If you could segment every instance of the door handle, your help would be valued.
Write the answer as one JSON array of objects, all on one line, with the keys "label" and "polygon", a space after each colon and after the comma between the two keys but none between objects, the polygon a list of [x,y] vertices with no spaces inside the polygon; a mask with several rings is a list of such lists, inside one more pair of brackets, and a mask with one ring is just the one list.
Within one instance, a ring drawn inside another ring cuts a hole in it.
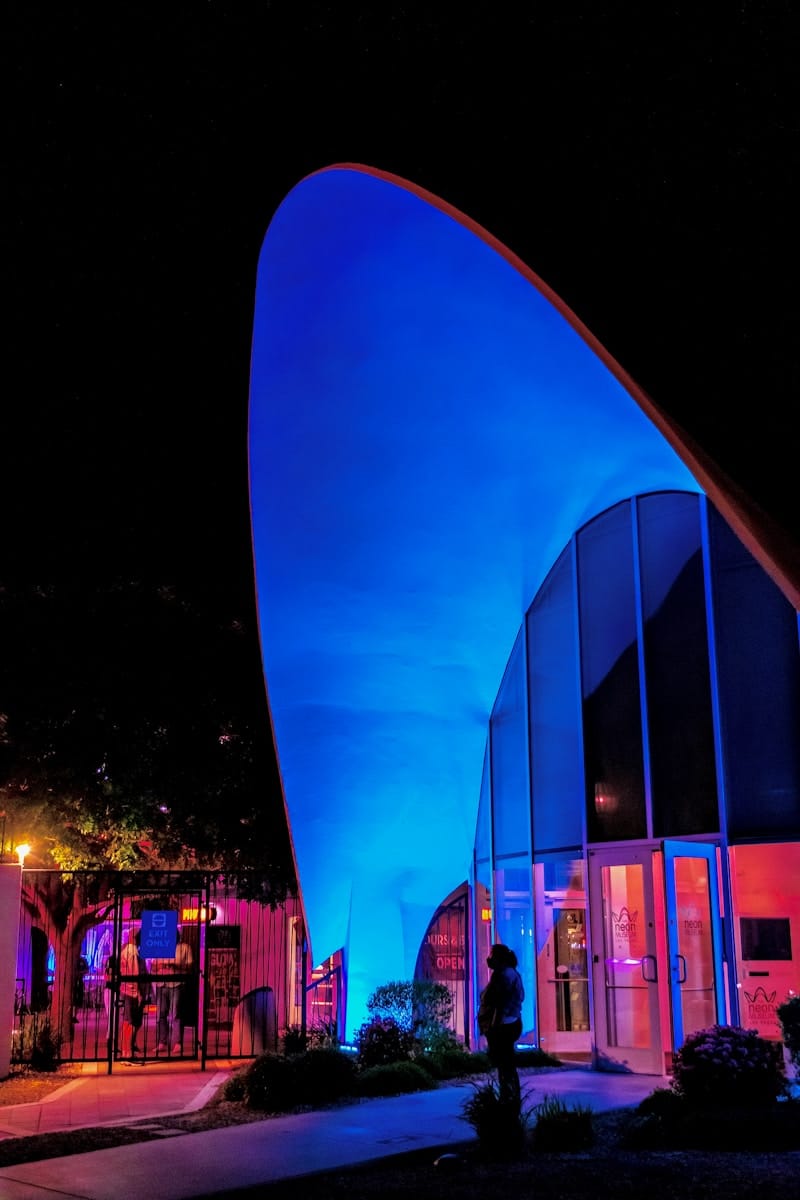
[{"label": "door handle", "polygon": [[677,982],[680,984],[685,983],[687,978],[687,966],[685,957],[680,954],[675,954],[676,965],[678,972]]},{"label": "door handle", "polygon": [[[646,954],[641,958],[640,962],[642,977],[645,982],[652,983],[657,982],[657,964],[655,956],[650,954]],[[648,976],[645,965],[649,961],[652,965],[652,976]]]}]

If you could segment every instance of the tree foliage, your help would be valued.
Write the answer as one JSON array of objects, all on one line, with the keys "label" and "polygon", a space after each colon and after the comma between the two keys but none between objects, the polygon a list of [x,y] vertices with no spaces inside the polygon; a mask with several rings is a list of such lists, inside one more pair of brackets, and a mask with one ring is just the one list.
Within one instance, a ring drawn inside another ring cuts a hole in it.
[{"label": "tree foliage", "polygon": [[227,612],[224,598],[210,589],[189,593],[173,586],[121,581],[102,585],[59,585],[0,589],[0,808],[5,810],[5,849],[24,839],[34,844],[34,864],[65,869],[211,866],[268,868],[288,883],[292,878],[291,853],[270,734],[255,621]]}]

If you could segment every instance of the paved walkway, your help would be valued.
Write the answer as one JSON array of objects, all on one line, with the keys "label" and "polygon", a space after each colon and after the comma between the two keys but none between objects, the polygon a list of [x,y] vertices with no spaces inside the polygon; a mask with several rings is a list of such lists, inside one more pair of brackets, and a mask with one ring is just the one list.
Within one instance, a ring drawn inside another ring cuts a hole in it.
[{"label": "paved walkway", "polygon": [[[253,1123],[189,1135],[180,1134],[133,1145],[41,1161],[0,1169],[0,1199],[8,1200],[192,1200],[319,1171],[359,1163],[413,1149],[434,1148],[471,1139],[472,1131],[459,1115],[470,1084],[459,1084],[425,1092],[297,1115],[276,1117]],[[74,1080],[39,1104],[0,1109],[0,1127],[5,1136],[105,1123],[127,1123],[147,1117],[157,1124],[158,1116],[199,1108],[230,1070],[230,1064],[209,1064],[208,1071],[132,1069],[108,1075],[90,1075]],[[592,1106],[595,1112],[636,1103],[664,1081],[656,1077],[605,1074],[573,1069],[523,1077],[523,1088],[533,1104],[549,1093]]]}]

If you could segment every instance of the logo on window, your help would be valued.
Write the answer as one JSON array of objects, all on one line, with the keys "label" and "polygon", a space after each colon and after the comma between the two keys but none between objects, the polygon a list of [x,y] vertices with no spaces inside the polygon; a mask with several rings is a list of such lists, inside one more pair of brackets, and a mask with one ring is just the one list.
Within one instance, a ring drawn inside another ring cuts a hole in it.
[{"label": "logo on window", "polygon": [[612,919],[614,927],[615,936],[630,938],[636,935],[638,916],[638,910],[631,913],[627,907],[623,906],[618,913],[612,911]]},{"label": "logo on window", "polygon": [[773,1004],[777,993],[774,991],[768,995],[762,985],[759,985],[753,994],[751,994],[745,991],[744,994],[748,1002],[752,1005],[759,1003],[769,1004]]}]

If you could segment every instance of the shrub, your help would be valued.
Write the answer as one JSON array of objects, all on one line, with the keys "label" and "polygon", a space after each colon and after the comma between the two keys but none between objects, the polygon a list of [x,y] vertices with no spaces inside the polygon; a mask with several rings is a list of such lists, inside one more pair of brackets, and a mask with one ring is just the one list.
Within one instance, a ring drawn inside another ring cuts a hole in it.
[{"label": "shrub", "polygon": [[389,1017],[375,1017],[358,1030],[355,1037],[360,1067],[365,1068],[410,1060],[414,1042],[411,1032],[400,1027],[395,1020]]},{"label": "shrub", "polygon": [[453,1000],[449,990],[443,983],[427,980],[393,981],[376,988],[367,1001],[367,1009],[375,1017],[390,1018],[402,1029],[411,1033],[416,1041],[426,1050],[433,1050],[441,1038],[452,1042],[453,1036],[449,1026],[453,1009]]},{"label": "shrub", "polygon": [[557,1096],[545,1095],[535,1109],[536,1122],[533,1131],[533,1145],[536,1150],[546,1152],[576,1151],[589,1147],[594,1140],[593,1113],[591,1108],[579,1104],[569,1105]]},{"label": "shrub", "polygon": [[491,1157],[507,1157],[517,1155],[523,1148],[531,1113],[501,1098],[497,1086],[492,1082],[474,1086],[473,1094],[462,1104],[462,1119],[473,1127],[482,1151]]},{"label": "shrub", "polygon": [[252,1061],[243,1073],[245,1101],[249,1107],[270,1112],[281,1112],[294,1107],[298,1102],[297,1076],[295,1067],[296,1059],[283,1057],[273,1054],[263,1054]]},{"label": "shrub", "polygon": [[43,1073],[56,1071],[59,1065],[62,1040],[61,1035],[55,1032],[49,1021],[45,1021],[35,1034],[29,1061],[32,1069]]},{"label": "shrub", "polygon": [[473,1054],[457,1045],[442,1050],[422,1054],[414,1060],[436,1079],[458,1079],[487,1072],[491,1067],[487,1056],[483,1054]]},{"label": "shrub", "polygon": [[800,1070],[800,996],[794,995],[778,1006],[776,1011],[782,1030],[783,1041],[790,1054],[791,1061],[796,1070]]},{"label": "shrub", "polygon": [[299,1026],[290,1026],[282,1031],[281,1040],[281,1050],[284,1055],[293,1055],[301,1053],[306,1050],[308,1043],[308,1037],[306,1032]]},{"label": "shrub", "polygon": [[223,1085],[220,1091],[220,1098],[225,1101],[234,1102],[242,1102],[246,1100],[247,1094],[246,1083],[243,1072],[239,1071],[229,1077]]},{"label": "shrub", "polygon": [[715,1025],[689,1035],[673,1058],[673,1088],[693,1104],[729,1106],[743,1105],[756,1106],[771,1103],[785,1088],[785,1074],[780,1046],[763,1038],[756,1031],[736,1027]]},{"label": "shrub", "polygon": [[636,1149],[655,1149],[668,1148],[681,1143],[681,1133],[687,1112],[687,1103],[684,1097],[671,1088],[657,1088],[640,1102],[632,1116],[623,1137],[623,1143],[626,1147]]},{"label": "shrub", "polygon": [[548,1067],[562,1067],[562,1062],[537,1046],[526,1046],[515,1051],[516,1064],[518,1069]]},{"label": "shrub", "polygon": [[354,1093],[356,1084],[356,1062],[341,1050],[330,1047],[315,1047],[296,1057],[294,1063],[296,1097],[299,1103],[312,1104],[324,1104]]},{"label": "shrub", "polygon": [[316,1026],[303,1030],[301,1026],[288,1026],[281,1033],[281,1052],[289,1056],[304,1053],[307,1049],[328,1048],[338,1048],[340,1044],[335,1022],[323,1022]]},{"label": "shrub", "polygon": [[368,1067],[358,1075],[357,1086],[358,1093],[365,1097],[382,1097],[419,1091],[434,1090],[437,1085],[428,1073],[415,1062],[406,1061]]}]

